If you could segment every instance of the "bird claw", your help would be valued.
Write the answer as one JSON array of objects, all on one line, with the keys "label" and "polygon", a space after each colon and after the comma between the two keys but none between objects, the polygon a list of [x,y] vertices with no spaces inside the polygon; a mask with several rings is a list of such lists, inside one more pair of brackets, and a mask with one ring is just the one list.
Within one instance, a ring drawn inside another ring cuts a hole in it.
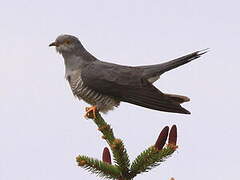
[{"label": "bird claw", "polygon": [[87,107],[85,108],[86,112],[84,116],[86,118],[94,118],[95,120],[96,116],[97,108],[96,106],[91,106],[93,107]]}]

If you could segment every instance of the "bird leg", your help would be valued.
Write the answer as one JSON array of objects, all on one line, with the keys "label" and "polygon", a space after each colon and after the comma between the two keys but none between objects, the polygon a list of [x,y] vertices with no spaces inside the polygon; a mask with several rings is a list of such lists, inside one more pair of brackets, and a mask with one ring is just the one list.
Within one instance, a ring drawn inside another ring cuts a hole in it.
[{"label": "bird leg", "polygon": [[89,113],[92,113],[94,120],[96,118],[96,114],[97,108],[96,106],[92,106],[90,107],[86,107],[85,111],[86,109],[86,112],[84,116],[85,117],[92,118],[91,114]]}]

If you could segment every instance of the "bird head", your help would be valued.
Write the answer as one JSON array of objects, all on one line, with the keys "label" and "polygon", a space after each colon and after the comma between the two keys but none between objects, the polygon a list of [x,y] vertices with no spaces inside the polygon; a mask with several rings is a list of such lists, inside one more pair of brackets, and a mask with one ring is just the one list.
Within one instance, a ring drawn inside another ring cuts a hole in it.
[{"label": "bird head", "polygon": [[48,45],[51,46],[55,46],[58,53],[59,52],[61,54],[65,53],[69,53],[73,52],[80,47],[82,47],[82,45],[80,41],[79,41],[77,37],[70,35],[69,35],[63,34],[65,35],[61,35],[57,37],[55,41]]}]

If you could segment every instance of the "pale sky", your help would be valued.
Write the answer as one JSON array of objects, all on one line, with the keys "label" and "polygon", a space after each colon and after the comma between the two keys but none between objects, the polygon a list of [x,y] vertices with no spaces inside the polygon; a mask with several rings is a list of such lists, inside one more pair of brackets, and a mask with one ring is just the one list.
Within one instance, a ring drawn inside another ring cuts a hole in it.
[{"label": "pale sky", "polygon": [[173,177],[177,180],[193,180],[212,179],[217,180],[240,179],[239,170],[240,164],[239,125],[240,90],[239,79],[240,10],[240,2],[236,0],[223,1],[215,0],[189,1],[191,0],[173,1],[141,0],[122,0],[117,2],[112,0],[64,1],[23,1],[2,1],[0,9],[0,83],[0,112],[1,116],[0,131],[0,180],[78,180],[82,179],[93,180],[100,179],[77,166],[75,159],[77,155],[81,154],[100,159],[103,148],[108,145],[101,139],[101,135],[92,121],[83,119],[84,110],[87,104],[74,98],[68,84],[64,78],[64,70],[63,59],[54,49],[47,46],[60,34],[66,33],[77,36],[88,50],[100,59],[115,63],[129,65],[157,64],[204,48],[210,48],[211,51],[195,61],[163,75],[154,85],[164,92],[186,95],[191,98],[191,102],[182,105],[193,113],[190,115],[173,114],[155,111],[124,103],[119,108],[104,115],[105,120],[111,124],[115,132],[116,137],[123,139],[132,161],[141,152],[154,143],[161,129],[165,126],[177,125],[179,134],[178,141],[179,149],[173,156],[160,166],[149,172],[137,176],[135,180],[167,180]]}]

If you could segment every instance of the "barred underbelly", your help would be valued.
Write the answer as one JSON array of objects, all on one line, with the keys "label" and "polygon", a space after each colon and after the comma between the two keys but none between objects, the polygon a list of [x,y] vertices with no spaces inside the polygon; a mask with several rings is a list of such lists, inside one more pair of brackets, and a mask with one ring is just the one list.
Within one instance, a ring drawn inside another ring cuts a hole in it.
[{"label": "barred underbelly", "polygon": [[91,89],[84,85],[82,80],[80,76],[76,77],[78,78],[72,78],[69,81],[71,87],[74,95],[78,97],[79,99],[83,99],[86,102],[92,105],[96,105],[98,109],[102,112],[106,112],[113,109],[119,105],[120,101],[115,99],[115,98],[105,95],[102,94]]}]

